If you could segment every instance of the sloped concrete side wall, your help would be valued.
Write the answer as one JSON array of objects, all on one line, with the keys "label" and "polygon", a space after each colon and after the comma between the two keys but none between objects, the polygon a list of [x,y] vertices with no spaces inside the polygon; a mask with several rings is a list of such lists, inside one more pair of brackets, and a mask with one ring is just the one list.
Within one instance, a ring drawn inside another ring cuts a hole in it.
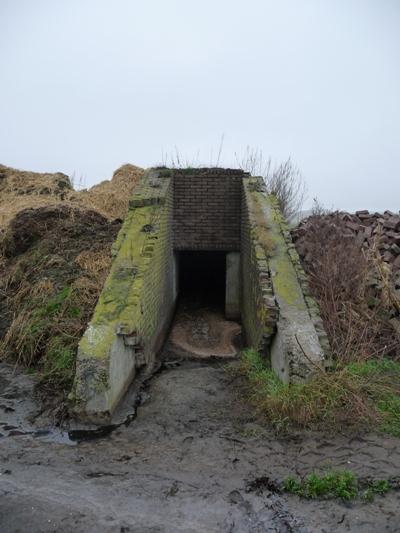
[{"label": "sloped concrete side wall", "polygon": [[99,423],[106,423],[135,375],[137,368],[144,366],[149,371],[154,364],[156,352],[160,348],[173,313],[177,293],[172,228],[173,202],[171,178],[159,171],[151,170],[145,174],[130,201],[130,210],[113,248],[114,259],[110,273],[102,291],[91,322],[79,345],[74,392],[75,413],[82,419]]},{"label": "sloped concrete side wall", "polygon": [[262,227],[263,222],[257,219],[252,197],[255,181],[251,178],[243,178],[242,201],[241,246],[241,316],[246,344],[263,353],[267,353],[276,330],[279,311],[274,297],[268,262],[268,252],[266,228]]},{"label": "sloped concrete side wall", "polygon": [[294,382],[306,379],[319,368],[324,368],[329,358],[329,345],[322,325],[317,306],[309,294],[306,276],[302,270],[299,259],[275,198],[266,195],[262,178],[252,178],[243,179],[242,236],[242,276],[243,282],[242,305],[242,316],[248,344],[261,351],[269,357],[273,369],[284,382]]}]

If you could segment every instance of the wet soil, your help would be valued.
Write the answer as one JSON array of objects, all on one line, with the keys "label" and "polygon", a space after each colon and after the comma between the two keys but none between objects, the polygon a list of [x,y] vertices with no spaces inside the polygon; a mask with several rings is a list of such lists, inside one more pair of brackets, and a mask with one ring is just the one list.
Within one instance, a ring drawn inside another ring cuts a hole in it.
[{"label": "wet soil", "polygon": [[[288,475],[302,475],[322,466],[352,468],[359,476],[389,477],[400,473],[400,455],[399,440],[378,435],[325,435],[303,432],[287,437],[279,437],[252,418],[251,410],[241,398],[241,382],[230,370],[232,362],[182,360],[164,364],[163,370],[156,374],[141,393],[142,403],[130,425],[123,424],[103,438],[76,443],[56,432],[41,435],[36,432],[46,425],[33,398],[33,380],[22,373],[12,374],[12,368],[2,364],[0,374],[0,434],[0,532],[134,532],[138,533],[251,532],[392,532],[399,531],[400,493],[393,491],[371,503],[344,504],[338,501],[304,501],[295,496],[277,493],[274,485]],[[137,390],[127,395],[124,408],[129,411],[137,404]]]},{"label": "wet soil", "polygon": [[240,343],[241,326],[237,322],[228,320],[224,316],[223,309],[215,305],[205,305],[200,301],[186,299],[179,302],[172,327],[164,351],[186,358],[234,358],[237,354]]}]

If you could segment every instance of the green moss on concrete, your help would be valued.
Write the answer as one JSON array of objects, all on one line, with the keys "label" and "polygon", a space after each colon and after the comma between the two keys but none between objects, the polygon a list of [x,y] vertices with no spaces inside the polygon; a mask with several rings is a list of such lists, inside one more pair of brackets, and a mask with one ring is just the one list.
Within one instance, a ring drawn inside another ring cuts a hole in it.
[{"label": "green moss on concrete", "polygon": [[274,203],[274,197],[270,197],[258,191],[252,191],[250,194],[253,208],[258,214],[263,213],[264,220],[268,220],[269,234],[269,238],[273,252],[269,257],[269,263],[270,267],[273,272],[273,277],[272,281],[275,295],[280,302],[280,304],[285,303],[293,307],[302,309],[305,304],[302,292],[298,282],[297,275],[288,252],[287,244],[281,230],[282,219],[279,211]]},{"label": "green moss on concrete", "polygon": [[298,285],[293,268],[284,258],[280,257],[273,263],[279,273],[275,276],[273,281],[274,285],[274,289],[276,296],[285,301],[287,304],[301,308],[304,302],[303,297]]},{"label": "green moss on concrete", "polygon": [[241,307],[243,323],[247,342],[263,352],[267,349],[275,331],[278,315],[278,311],[272,291],[269,263],[269,259],[275,252],[275,245],[270,236],[270,222],[265,215],[262,204],[256,201],[257,196],[253,194],[263,192],[262,181],[257,178],[244,177],[243,182],[242,239],[242,272],[244,273],[242,281],[242,303]]},{"label": "green moss on concrete", "polygon": [[143,288],[143,276],[149,264],[149,258],[141,255],[149,234],[142,231],[143,224],[151,224],[155,211],[159,209],[158,205],[139,207],[129,216],[124,225],[123,232],[125,238],[120,242],[118,255],[114,261],[94,313],[90,327],[80,343],[80,347],[83,352],[97,358],[107,357],[119,323],[131,324],[133,330],[140,320],[140,309],[138,305]]},{"label": "green moss on concrete", "polygon": [[[244,244],[246,248],[242,266],[248,273],[243,279],[242,317],[248,343],[265,352],[269,350],[272,337],[275,333],[279,316],[293,324],[299,322],[300,329],[306,328],[314,332],[309,303],[305,301],[299,259],[290,238],[290,232],[282,216],[276,198],[265,193],[262,180],[252,177],[243,180],[244,201],[243,218]],[[297,363],[296,372],[303,371]],[[295,344],[294,349],[299,349]]]},{"label": "green moss on concrete", "polygon": [[81,357],[103,359],[108,357],[110,348],[114,339],[115,335],[116,324],[106,325],[90,325],[81,340],[79,345],[79,349]]},{"label": "green moss on concrete", "polygon": [[[172,189],[171,180],[167,177],[160,179],[158,171],[149,170],[142,178],[132,199],[130,211],[113,247],[114,260],[89,326],[80,342],[77,363],[77,370],[74,383],[74,393],[71,397],[75,404],[77,415],[98,421],[103,416],[105,420],[113,410],[135,372],[135,368],[144,364],[152,366],[158,340],[169,320],[174,301],[172,234]],[[135,336],[134,347],[130,343]]]},{"label": "green moss on concrete", "polygon": [[[138,205],[135,209],[130,211],[113,247],[116,255],[93,315],[90,325],[80,343],[80,351],[87,356],[100,359],[107,358],[119,324],[124,324],[124,329],[133,331],[141,324],[142,316],[140,303],[144,287],[144,280],[153,257],[153,251],[159,229],[151,232],[143,232],[143,227],[159,228],[159,225],[154,223],[160,217],[159,213],[165,203],[158,200],[169,184],[169,180],[165,180],[164,188],[155,194],[149,183],[150,178],[155,177],[151,175],[143,179],[138,191],[133,197],[134,202]],[[151,326],[153,321],[150,319]]]},{"label": "green moss on concrete", "polygon": [[166,168],[160,168],[159,171],[159,176],[164,178],[169,177],[171,177],[173,173],[172,169]]}]

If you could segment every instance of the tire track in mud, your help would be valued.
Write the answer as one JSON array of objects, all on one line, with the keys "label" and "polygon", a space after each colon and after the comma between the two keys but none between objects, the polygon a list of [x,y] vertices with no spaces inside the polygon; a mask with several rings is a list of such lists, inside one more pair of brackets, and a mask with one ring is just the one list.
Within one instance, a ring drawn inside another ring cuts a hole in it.
[{"label": "tire track in mud", "polygon": [[[45,442],[26,435],[2,438],[0,452],[0,531],[22,531],[27,522],[31,524],[31,531],[60,531],[213,532],[283,532],[398,531],[399,493],[392,493],[369,504],[355,503],[346,505],[333,501],[306,501],[265,488],[249,492],[249,484],[264,476],[278,481],[291,474],[304,475],[317,466],[349,467],[361,476],[375,474],[380,477],[395,475],[400,471],[399,440],[378,435],[329,436],[310,432],[300,432],[290,438],[277,437],[271,430],[258,424],[241,396],[240,385],[226,369],[225,362],[176,361],[154,376],[147,386],[135,420],[127,427],[122,425],[105,438],[72,446],[59,442]],[[19,405],[26,407],[30,389],[24,375],[12,381],[15,409],[20,421],[24,419],[24,413],[18,413]],[[127,407],[135,401],[132,396],[127,398]]]}]

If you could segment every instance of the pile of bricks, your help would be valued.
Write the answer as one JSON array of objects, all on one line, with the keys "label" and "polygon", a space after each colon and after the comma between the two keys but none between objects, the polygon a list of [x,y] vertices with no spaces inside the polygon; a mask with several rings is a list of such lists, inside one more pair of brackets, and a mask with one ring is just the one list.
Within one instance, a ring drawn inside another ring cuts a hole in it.
[{"label": "pile of bricks", "polygon": [[321,220],[331,225],[332,229],[341,231],[343,239],[353,239],[356,245],[367,250],[375,247],[386,264],[390,266],[392,277],[396,290],[400,292],[400,215],[389,211],[382,213],[370,213],[367,209],[353,214],[345,212],[338,212],[327,214],[317,217],[312,216],[304,220],[292,232],[292,237],[301,258],[306,264],[312,262],[311,250],[307,236]]}]

